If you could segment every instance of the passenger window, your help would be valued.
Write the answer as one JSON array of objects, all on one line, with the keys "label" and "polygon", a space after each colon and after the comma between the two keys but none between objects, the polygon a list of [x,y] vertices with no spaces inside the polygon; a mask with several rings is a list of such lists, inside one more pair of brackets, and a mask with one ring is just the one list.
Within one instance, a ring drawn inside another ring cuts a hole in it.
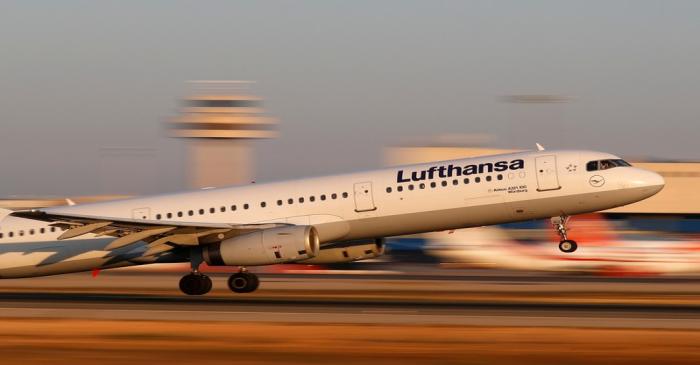
[{"label": "passenger window", "polygon": [[157,220],[161,220],[162,217],[161,214],[157,214],[156,217]]},{"label": "passenger window", "polygon": [[35,234],[35,230],[34,229],[30,229],[29,232],[30,235],[34,235]]},{"label": "passenger window", "polygon": [[342,195],[343,198],[348,198],[348,196],[349,196],[347,192],[343,192]]},{"label": "passenger window", "polygon": [[315,200],[315,196],[310,196],[309,199],[310,202],[314,202]]},{"label": "passenger window", "polygon": [[436,188],[437,185],[436,182],[431,182],[430,184],[431,188]]},{"label": "passenger window", "polygon": [[288,204],[293,204],[294,200],[290,198],[287,200]]},{"label": "passenger window", "polygon": [[425,189],[425,185],[424,183],[420,183],[419,186],[420,189]]},{"label": "passenger window", "polygon": [[205,213],[204,209],[199,209],[199,214],[202,215]]},{"label": "passenger window", "polygon": [[441,184],[444,188],[445,187],[448,185],[447,181],[442,181]]},{"label": "passenger window", "polygon": [[[44,234],[45,232],[45,228],[41,227],[43,228],[40,228],[40,234]],[[1,239],[1,235],[0,237]]]},{"label": "passenger window", "polygon": [[180,210],[177,214],[178,217],[182,217],[183,215],[183,214]]},{"label": "passenger window", "polygon": [[264,208],[266,207],[266,201],[265,203],[264,201],[260,203],[260,205],[263,209]]},{"label": "passenger window", "polygon": [[503,176],[502,174],[498,174],[497,176],[497,180],[503,180]]},{"label": "passenger window", "polygon": [[302,197],[301,196],[298,200],[299,203],[304,203],[304,198]]},{"label": "passenger window", "polygon": [[282,200],[277,200],[277,205],[280,206],[284,203],[283,202]]},{"label": "passenger window", "polygon": [[232,205],[231,207],[231,211],[235,211],[237,210],[237,206],[236,205]]},{"label": "passenger window", "polygon": [[479,177],[475,177],[474,181],[476,182],[474,183],[479,183],[481,182],[481,178]]},{"label": "passenger window", "polygon": [[50,230],[51,232],[55,232],[56,228],[55,227],[51,227]]},{"label": "passenger window", "polygon": [[403,190],[403,186],[398,186],[397,189],[398,192],[402,192]]},{"label": "passenger window", "polygon": [[247,203],[245,203],[243,207],[245,210],[249,209],[249,204]]},{"label": "passenger window", "polygon": [[337,197],[337,195],[338,194],[335,193],[331,194],[331,198],[334,199],[338,198]]},{"label": "passenger window", "polygon": [[463,184],[469,184],[470,181],[469,178],[464,178],[463,182],[465,183]]},{"label": "passenger window", "polygon": [[188,213],[189,216],[193,216],[194,214],[195,213],[191,210],[189,210]]},{"label": "passenger window", "polygon": [[386,190],[387,193],[391,193],[392,192],[392,188],[391,187],[387,187]]},{"label": "passenger window", "polygon": [[214,207],[211,207],[209,211],[210,211],[210,214],[216,213],[214,212],[216,211]]},{"label": "passenger window", "polygon": [[452,183],[454,184],[452,185],[456,185],[455,186],[459,184],[459,181],[457,179],[453,179]]},{"label": "passenger window", "polygon": [[226,207],[225,206],[221,206],[220,208],[220,212],[224,212],[226,211]]},{"label": "passenger window", "polygon": [[486,181],[490,182],[492,179],[493,178],[489,175],[487,176],[486,177]]},{"label": "passenger window", "polygon": [[409,190],[414,190],[414,186],[413,184],[409,184],[408,187]]},{"label": "passenger window", "polygon": [[168,219],[171,219],[172,217],[172,213],[167,213],[167,215],[166,215]]},{"label": "passenger window", "polygon": [[9,232],[8,235],[9,237],[13,237],[14,235],[14,233],[13,232]]},{"label": "passenger window", "polygon": [[4,238],[3,237],[3,233],[0,233],[0,239]]},{"label": "passenger window", "polygon": [[326,195],[324,194],[323,193],[320,197],[321,200],[324,201],[326,200]]}]

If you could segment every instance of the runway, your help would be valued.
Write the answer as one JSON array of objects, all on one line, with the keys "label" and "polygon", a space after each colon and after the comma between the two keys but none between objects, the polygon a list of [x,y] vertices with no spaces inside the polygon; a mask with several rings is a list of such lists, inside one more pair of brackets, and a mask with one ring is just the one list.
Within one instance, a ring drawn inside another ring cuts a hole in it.
[{"label": "runway", "polygon": [[260,290],[250,294],[233,294],[226,287],[227,274],[211,273],[215,289],[208,296],[188,297],[176,290],[181,273],[127,272],[105,272],[94,278],[88,273],[50,277],[0,281],[0,349],[4,364],[144,364],[189,364],[200,361],[209,364],[307,364],[311,363],[358,364],[571,364],[696,364],[700,353],[700,286],[697,278],[606,278],[547,276],[520,272],[438,271],[407,274],[317,275],[262,274]]},{"label": "runway", "polygon": [[212,274],[216,289],[207,296],[191,297],[180,294],[175,287],[180,274],[130,273],[111,273],[92,279],[85,274],[18,280],[0,281],[0,316],[7,318],[56,318],[122,320],[209,321],[293,323],[416,324],[426,325],[527,326],[570,327],[700,329],[700,286],[695,278],[614,279],[604,280],[597,278],[571,280],[567,277],[509,276],[481,278],[481,276],[451,276],[447,282],[431,275],[402,277],[334,275],[263,275],[261,289],[254,294],[233,294],[226,289],[226,274]]},{"label": "runway", "polygon": [[219,298],[197,298],[169,296],[86,294],[3,293],[0,297],[0,312],[4,318],[60,318],[126,320],[217,321],[242,321],[249,322],[405,324],[505,326],[588,327],[615,328],[659,328],[700,329],[700,306],[688,305],[667,305],[561,304],[484,302],[456,303],[418,303],[410,301],[373,301],[305,299],[298,300],[242,298],[229,299]]}]

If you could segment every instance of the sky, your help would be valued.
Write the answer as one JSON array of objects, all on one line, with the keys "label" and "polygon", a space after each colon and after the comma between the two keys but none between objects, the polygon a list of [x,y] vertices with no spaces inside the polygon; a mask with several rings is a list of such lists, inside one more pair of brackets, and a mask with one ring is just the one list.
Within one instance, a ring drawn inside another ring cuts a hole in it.
[{"label": "sky", "polygon": [[[700,160],[697,144],[700,131],[700,1],[328,1],[6,1],[0,2],[0,197],[129,193],[142,194],[183,190],[187,173],[182,141],[165,137],[164,122],[177,113],[177,100],[188,93],[186,80],[217,79],[256,80],[254,92],[265,98],[268,113],[280,119],[280,139],[256,142],[256,180],[265,181],[359,170],[383,165],[382,148],[411,138],[450,134],[486,133],[494,136],[493,146],[526,149],[538,142],[549,148],[581,148],[607,151],[627,157]],[[504,102],[504,95],[564,95],[568,102],[549,104],[517,104]],[[112,156],[127,150],[127,158],[114,162]]]}]

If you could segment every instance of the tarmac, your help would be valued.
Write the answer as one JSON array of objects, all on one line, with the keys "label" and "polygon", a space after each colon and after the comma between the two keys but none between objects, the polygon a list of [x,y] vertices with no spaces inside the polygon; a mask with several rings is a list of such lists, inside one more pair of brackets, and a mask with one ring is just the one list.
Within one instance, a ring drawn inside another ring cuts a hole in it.
[{"label": "tarmac", "polygon": [[204,296],[192,297],[179,293],[177,284],[182,272],[159,272],[107,271],[93,277],[88,273],[0,281],[0,352],[3,364],[161,364],[307,364],[564,364],[693,364],[700,363],[700,280],[694,277],[610,278],[467,270],[416,270],[409,272],[350,272],[283,274],[261,274],[261,289],[251,294],[234,294],[226,288],[226,273],[211,273],[215,290]]}]

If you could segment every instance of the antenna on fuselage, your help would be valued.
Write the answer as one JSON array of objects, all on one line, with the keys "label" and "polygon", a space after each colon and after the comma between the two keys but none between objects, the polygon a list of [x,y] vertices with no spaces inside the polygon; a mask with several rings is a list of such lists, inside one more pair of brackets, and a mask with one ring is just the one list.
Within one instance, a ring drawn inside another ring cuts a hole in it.
[{"label": "antenna on fuselage", "polygon": [[537,143],[536,144],[537,150],[540,151],[544,151],[545,149],[541,144]]}]

